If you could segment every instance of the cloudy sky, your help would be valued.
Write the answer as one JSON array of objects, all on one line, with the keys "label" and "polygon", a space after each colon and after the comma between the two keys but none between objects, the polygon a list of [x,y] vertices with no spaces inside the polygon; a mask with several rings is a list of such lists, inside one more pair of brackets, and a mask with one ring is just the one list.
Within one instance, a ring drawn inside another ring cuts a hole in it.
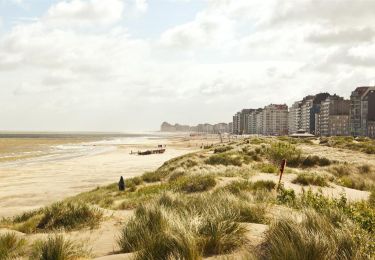
[{"label": "cloudy sky", "polygon": [[308,94],[326,91],[348,97],[355,86],[375,84],[375,0],[116,0],[0,0],[0,130],[48,130],[71,131],[79,130],[120,131],[155,130],[164,121],[192,124],[203,122],[228,122],[236,111],[242,108],[261,107],[270,103],[285,103],[290,104]]}]

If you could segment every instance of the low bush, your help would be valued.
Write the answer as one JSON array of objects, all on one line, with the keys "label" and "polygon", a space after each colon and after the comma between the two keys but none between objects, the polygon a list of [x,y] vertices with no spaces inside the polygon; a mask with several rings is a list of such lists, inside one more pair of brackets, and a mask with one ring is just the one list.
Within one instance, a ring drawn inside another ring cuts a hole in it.
[{"label": "low bush", "polygon": [[329,168],[329,171],[334,175],[337,177],[341,177],[350,175],[353,172],[351,168],[346,165],[340,164],[341,165],[336,165],[332,167]]},{"label": "low bush", "polygon": [[216,183],[215,178],[211,175],[205,175],[203,176],[197,175],[195,176],[183,177],[178,180],[177,183],[171,185],[177,185],[178,189],[178,190],[189,193],[194,192],[201,192],[206,191],[214,187],[215,187]]},{"label": "low bush", "polygon": [[301,165],[304,167],[312,167],[317,165],[322,166],[329,166],[331,163],[332,162],[328,159],[324,157],[320,157],[315,155],[316,156],[308,156],[302,161]]},{"label": "low bush", "polygon": [[261,172],[266,173],[278,173],[279,169],[275,165],[267,163],[263,163],[261,164],[257,166],[256,166]]},{"label": "low bush", "polygon": [[292,182],[292,183],[304,185],[304,186],[309,185],[324,186],[328,186],[328,184],[325,177],[316,174],[310,173],[301,173],[303,174],[299,174]]},{"label": "low bush", "polygon": [[74,260],[89,257],[90,254],[88,250],[85,249],[84,245],[71,240],[65,238],[61,235],[51,235],[45,240],[37,241],[33,246],[32,253],[30,259],[33,260]]},{"label": "low bush", "polygon": [[91,207],[84,203],[80,202],[59,202],[53,204],[38,211],[35,211],[26,215],[17,216],[12,220],[14,228],[25,233],[30,233],[38,231],[49,231],[59,229],[72,230],[87,227],[93,228],[97,226],[102,219],[103,215],[102,211],[96,208]]},{"label": "low bush", "polygon": [[369,202],[371,206],[375,208],[375,189],[374,187],[371,191],[369,198]]},{"label": "low bush", "polygon": [[276,185],[276,183],[272,181],[266,180],[261,180],[254,182],[252,182],[245,180],[241,181],[234,181],[224,187],[224,190],[228,191],[233,194],[235,195],[239,195],[244,191],[246,192],[262,190],[270,191],[274,189]]},{"label": "low bush", "polygon": [[360,190],[366,190],[368,187],[365,180],[361,178],[353,176],[343,176],[337,180],[337,184],[348,188]]},{"label": "low bush", "polygon": [[359,173],[362,174],[366,174],[371,173],[372,169],[370,165],[366,164],[362,165],[361,165],[357,167]]},{"label": "low bush", "polygon": [[276,184],[274,181],[266,180],[261,180],[254,182],[252,185],[252,189],[257,190],[261,190],[263,189],[269,191],[273,190],[275,188]]},{"label": "low bush", "polygon": [[23,256],[24,252],[24,249],[26,242],[24,239],[20,238],[14,233],[2,233],[4,234],[0,234],[0,260],[16,259],[19,257]]},{"label": "low bush", "polygon": [[287,165],[292,166],[290,167],[295,167],[299,165],[301,160],[301,150],[299,149],[294,145],[289,143],[283,142],[275,142],[271,144],[271,146],[266,149],[266,154],[269,160],[275,164],[275,165],[279,165],[283,159],[287,159]]},{"label": "low bush", "polygon": [[165,178],[168,173],[167,172],[156,170],[158,171],[149,172],[145,172],[141,177],[143,181],[151,183],[152,182],[158,182]]},{"label": "low bush", "polygon": [[231,150],[234,148],[231,146],[221,146],[214,149],[214,151],[215,155],[217,153],[223,153]]},{"label": "low bush", "polygon": [[242,161],[241,157],[237,154],[228,153],[225,153],[221,154],[216,154],[211,156],[207,159],[205,161],[206,164],[215,165],[223,165],[227,166],[229,165],[240,166],[242,165]]}]

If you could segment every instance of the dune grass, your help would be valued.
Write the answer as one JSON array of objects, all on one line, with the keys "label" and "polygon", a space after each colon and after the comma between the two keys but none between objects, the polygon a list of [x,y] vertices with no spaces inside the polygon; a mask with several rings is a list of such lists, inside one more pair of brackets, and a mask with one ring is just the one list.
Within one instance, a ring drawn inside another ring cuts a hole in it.
[{"label": "dune grass", "polygon": [[74,230],[87,227],[94,228],[102,221],[103,213],[98,209],[90,206],[82,202],[58,202],[41,209],[25,213],[9,220],[10,226],[16,230],[26,233],[31,233],[43,231],[50,231],[63,229],[66,230]]},{"label": "dune grass", "polygon": [[14,233],[6,233],[0,234],[0,260],[2,260],[15,259],[24,255],[25,251],[25,246],[26,242],[25,239],[21,238]]},{"label": "dune grass", "polygon": [[304,185],[302,186],[312,185],[324,187],[325,186],[329,186],[327,181],[326,177],[319,175],[316,173],[300,173],[302,174],[298,174],[296,178],[292,181],[292,183],[299,184]]},{"label": "dune grass", "polygon": [[207,191],[211,189],[216,186],[216,181],[214,177],[211,175],[191,175],[193,176],[186,177],[182,177],[173,182],[170,182],[174,185],[176,185],[178,190],[181,191],[189,193],[194,192],[200,192]]},{"label": "dune grass", "polygon": [[[181,195],[175,195],[170,193],[162,194],[162,195],[151,203],[147,205],[138,207],[133,218],[125,225],[121,232],[118,243],[123,252],[136,252],[136,259],[200,259],[204,256],[220,254],[230,252],[243,245],[246,241],[245,234],[245,228],[240,222],[244,220],[245,210],[244,204],[227,193],[217,193],[210,195],[206,193],[193,196]],[[252,212],[252,214],[261,214],[258,209],[257,212]]]},{"label": "dune grass", "polygon": [[356,139],[352,137],[341,137],[337,136],[335,137],[331,137],[321,138],[320,143],[322,145],[328,146],[330,147],[347,149],[356,151],[360,151],[369,154],[375,154],[375,142],[373,139],[367,138],[356,138]]},{"label": "dune grass", "polygon": [[233,153],[223,153],[219,154],[215,154],[211,156],[207,159],[205,161],[206,164],[215,165],[224,165],[226,166],[231,165],[238,166],[242,166],[243,161],[241,157],[239,154]]},{"label": "dune grass", "polygon": [[31,254],[30,260],[71,260],[84,259],[89,257],[90,253],[85,247],[82,243],[78,243],[74,241],[65,238],[61,235],[55,234],[56,235],[51,235],[45,240],[40,240],[34,243]]},{"label": "dune grass", "polygon": [[369,236],[365,234],[362,241],[358,242],[356,235],[353,231],[353,227],[349,226],[343,226],[340,228],[336,228],[327,217],[320,215],[314,211],[305,211],[302,215],[302,222],[295,219],[288,217],[283,218],[274,223],[266,233],[265,241],[260,248],[261,259],[276,259],[280,260],[301,259],[368,259],[368,254],[366,241],[370,240]]}]

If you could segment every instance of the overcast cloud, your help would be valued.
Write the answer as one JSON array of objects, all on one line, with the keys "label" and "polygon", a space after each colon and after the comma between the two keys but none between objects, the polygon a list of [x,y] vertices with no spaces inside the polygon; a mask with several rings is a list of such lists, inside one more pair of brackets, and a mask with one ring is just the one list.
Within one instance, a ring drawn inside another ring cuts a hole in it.
[{"label": "overcast cloud", "polygon": [[65,130],[122,131],[157,130],[162,121],[196,124],[202,122],[229,122],[233,113],[242,108],[261,107],[273,102],[290,104],[306,95],[326,91],[348,97],[356,86],[374,84],[375,76],[375,0],[300,0],[296,1],[272,0],[69,0],[62,1],[21,0],[0,0],[0,130]]}]

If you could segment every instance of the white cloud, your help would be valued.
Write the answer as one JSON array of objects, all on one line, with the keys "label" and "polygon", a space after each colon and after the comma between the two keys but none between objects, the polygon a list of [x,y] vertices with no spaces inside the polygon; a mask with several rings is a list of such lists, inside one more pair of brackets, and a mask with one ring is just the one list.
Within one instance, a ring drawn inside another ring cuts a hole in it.
[{"label": "white cloud", "polygon": [[145,13],[147,11],[148,7],[148,5],[147,0],[135,0],[135,4],[136,10],[142,13]]},{"label": "white cloud", "polygon": [[121,19],[124,8],[124,2],[121,0],[72,0],[70,1],[63,1],[59,2],[51,7],[48,11],[45,17],[48,23],[52,23],[58,25],[90,26],[101,25],[109,25],[115,23]]},{"label": "white cloud", "polygon": [[375,77],[375,41],[374,36],[375,24],[369,10],[373,4],[365,1],[315,1],[291,1],[261,0],[248,1],[228,0],[207,0],[207,5],[188,22],[175,25],[167,29],[156,39],[146,37],[142,39],[133,38],[123,26],[122,17],[137,12],[148,16],[148,1],[134,0],[71,0],[57,3],[36,21],[26,20],[14,26],[0,37],[0,86],[7,86],[0,89],[0,104],[6,104],[6,109],[0,110],[0,117],[11,128],[22,128],[22,115],[28,114],[28,126],[37,128],[41,121],[47,122],[50,128],[67,130],[74,129],[116,130],[140,128],[156,129],[161,121],[166,120],[189,123],[229,121],[235,111],[244,107],[257,107],[272,103],[291,103],[305,95],[327,90],[347,97],[355,86],[367,83]]}]

